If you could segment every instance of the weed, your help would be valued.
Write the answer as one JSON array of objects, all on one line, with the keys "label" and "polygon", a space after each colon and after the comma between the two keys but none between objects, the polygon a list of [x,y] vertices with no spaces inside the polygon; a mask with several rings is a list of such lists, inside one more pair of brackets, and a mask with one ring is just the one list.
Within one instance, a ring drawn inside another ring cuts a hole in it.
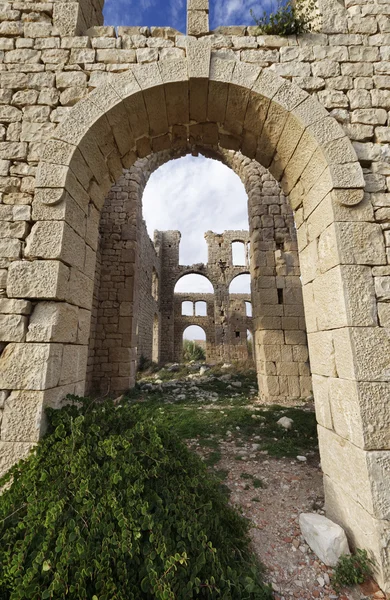
[{"label": "weed", "polygon": [[371,576],[374,564],[374,561],[368,555],[366,550],[361,549],[357,549],[355,554],[349,555],[342,555],[337,563],[332,581],[335,590],[338,591],[343,587],[347,587],[363,583]]},{"label": "weed", "polygon": [[221,459],[221,453],[218,449],[217,451],[211,452],[208,456],[204,461],[205,464],[210,467],[214,467]]},{"label": "weed", "polygon": [[264,482],[260,479],[258,478],[254,478],[253,481],[253,487],[257,489],[260,488],[265,488],[266,486]]}]

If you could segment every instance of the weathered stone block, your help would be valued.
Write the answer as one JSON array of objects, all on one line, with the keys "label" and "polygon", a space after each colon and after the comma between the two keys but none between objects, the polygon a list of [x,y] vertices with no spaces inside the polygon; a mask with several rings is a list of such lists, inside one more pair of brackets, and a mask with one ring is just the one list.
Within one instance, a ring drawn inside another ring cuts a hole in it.
[{"label": "weathered stone block", "polygon": [[29,258],[58,259],[69,265],[83,269],[85,257],[85,242],[67,223],[60,221],[40,221],[34,225],[26,241],[25,256]]},{"label": "weathered stone block", "polygon": [[33,262],[19,261],[15,261],[10,265],[7,283],[7,293],[10,298],[40,298],[60,300],[64,300],[68,290],[69,270],[64,264],[58,261],[37,261]]},{"label": "weathered stone block", "polygon": [[27,342],[53,342],[76,343],[78,330],[78,308],[69,304],[57,302],[39,302],[36,306],[30,318],[27,336]]},{"label": "weathered stone block", "polygon": [[42,390],[57,386],[59,381],[62,358],[62,345],[56,344],[8,343],[0,358],[0,389],[19,390]]}]

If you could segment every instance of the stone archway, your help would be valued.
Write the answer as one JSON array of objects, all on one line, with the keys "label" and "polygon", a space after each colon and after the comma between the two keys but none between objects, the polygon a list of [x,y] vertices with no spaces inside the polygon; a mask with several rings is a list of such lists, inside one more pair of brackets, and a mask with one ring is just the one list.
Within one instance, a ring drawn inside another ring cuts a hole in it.
[{"label": "stone archway", "polygon": [[[370,548],[377,559],[379,580],[389,581],[389,501],[385,481],[389,467],[388,408],[385,401],[389,396],[389,340],[384,329],[378,327],[372,266],[385,264],[385,251],[380,226],[375,224],[363,199],[364,177],[355,153],[343,130],[311,96],[259,66],[213,58],[207,41],[187,41],[187,59],[137,66],[118,76],[80,101],[46,144],[38,172],[33,212],[34,223],[22,259],[10,264],[6,292],[11,302],[33,301],[35,305],[26,341],[8,343],[0,358],[0,389],[12,391],[7,402],[2,429],[3,468],[22,456],[39,437],[43,404],[56,403],[68,392],[82,393],[86,376],[89,328],[99,216],[108,189],[136,159],[166,149],[216,146],[240,151],[250,159],[256,159],[276,177],[290,198],[296,222],[320,442],[328,513],[345,527],[357,545]],[[279,330],[265,330],[256,342],[259,353],[275,352],[282,342]],[[259,294],[275,285],[265,274],[258,283]],[[262,251],[255,238],[250,247],[255,261]],[[128,346],[118,344],[122,356]],[[125,225],[120,235],[130,235]],[[129,301],[124,288],[123,301]]]}]

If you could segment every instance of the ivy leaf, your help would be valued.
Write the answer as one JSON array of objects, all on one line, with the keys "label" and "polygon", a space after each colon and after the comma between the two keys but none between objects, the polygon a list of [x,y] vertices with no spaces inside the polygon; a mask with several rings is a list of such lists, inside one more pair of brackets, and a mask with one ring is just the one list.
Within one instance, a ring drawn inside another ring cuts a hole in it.
[{"label": "ivy leaf", "polygon": [[49,571],[51,568],[51,566],[48,561],[44,561],[42,568],[42,571],[45,572]]}]

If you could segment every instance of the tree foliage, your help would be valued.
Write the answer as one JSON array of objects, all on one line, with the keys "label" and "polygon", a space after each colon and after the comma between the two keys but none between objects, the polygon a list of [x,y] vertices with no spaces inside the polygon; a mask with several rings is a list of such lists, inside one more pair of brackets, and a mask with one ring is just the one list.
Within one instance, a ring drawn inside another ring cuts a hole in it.
[{"label": "tree foliage", "polygon": [[267,35],[278,35],[283,36],[298,35],[312,31],[314,28],[314,18],[316,14],[316,0],[277,0],[277,6],[275,11],[271,12],[263,10],[261,17],[255,16],[255,11],[251,10],[251,14],[259,28],[259,33]]},{"label": "tree foliage", "polygon": [[261,572],[248,549],[247,522],[230,507],[216,480],[209,475],[201,461],[164,426],[142,412],[142,406],[115,406],[110,402],[100,405],[78,398],[78,405],[71,405],[59,411],[48,410],[49,433],[30,457],[13,468],[0,482],[0,486],[8,485],[0,500],[0,596],[2,600],[43,600],[47,599],[94,600],[186,600],[200,598],[263,600],[273,598],[268,588],[261,583]]}]

